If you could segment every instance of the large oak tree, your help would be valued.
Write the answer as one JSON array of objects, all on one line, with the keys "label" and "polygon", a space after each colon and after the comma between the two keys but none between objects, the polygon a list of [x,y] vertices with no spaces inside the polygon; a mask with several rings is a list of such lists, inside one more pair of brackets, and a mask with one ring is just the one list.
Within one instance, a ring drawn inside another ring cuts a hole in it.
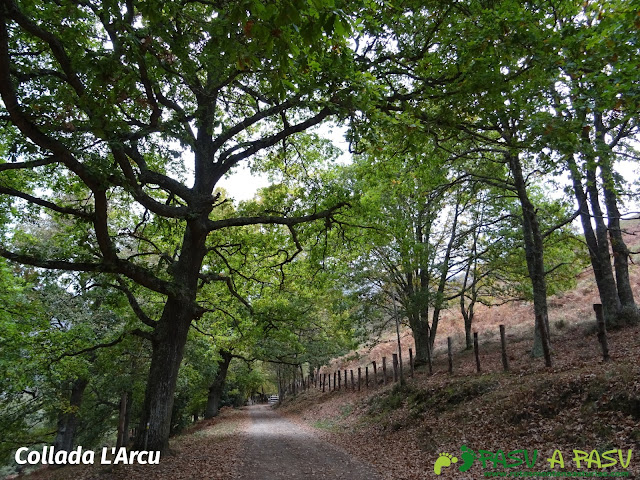
[{"label": "large oak tree", "polygon": [[[348,28],[347,14],[339,2],[289,0],[264,4],[258,1],[216,1],[60,0],[54,1],[6,0],[0,1],[0,126],[1,134],[0,193],[13,209],[0,245],[0,256],[43,269],[108,273],[130,301],[153,348],[138,445],[160,451],[167,447],[176,380],[190,324],[210,310],[199,305],[199,287],[217,281],[234,291],[234,279],[224,272],[224,260],[216,257],[221,251],[208,243],[211,233],[259,223],[279,225],[294,236],[298,224],[332,216],[338,207],[338,200],[285,215],[263,212],[244,217],[227,216],[218,208],[225,200],[213,192],[217,184],[234,166],[323,121],[354,99],[344,78],[352,63],[343,37]],[[20,225],[44,218],[57,222],[65,233],[55,238],[20,237]],[[135,298],[141,287],[161,296],[164,305],[158,313]]]}]

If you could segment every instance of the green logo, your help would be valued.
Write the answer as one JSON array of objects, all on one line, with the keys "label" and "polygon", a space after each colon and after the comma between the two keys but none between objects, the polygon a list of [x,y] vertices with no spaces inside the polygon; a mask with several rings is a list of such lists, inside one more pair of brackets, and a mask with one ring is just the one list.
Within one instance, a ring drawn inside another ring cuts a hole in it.
[{"label": "green logo", "polygon": [[440,454],[434,465],[434,471],[436,475],[440,475],[442,468],[449,467],[453,463],[455,463],[459,460],[448,453],[440,453]]},{"label": "green logo", "polygon": [[462,452],[461,457],[463,461],[463,464],[459,466],[459,471],[464,472],[468,471],[472,466],[475,459],[474,451],[467,447],[464,444],[461,448]]},{"label": "green logo", "polygon": [[[477,454],[466,445],[462,445],[460,457],[461,462],[458,466],[459,471],[463,473],[468,471],[477,460],[482,469],[491,468],[498,468],[509,469],[518,467],[529,468],[534,468],[538,459],[538,450],[529,451],[524,449],[515,450],[506,452],[500,449],[496,451],[478,450]],[[566,462],[571,465],[571,460],[578,470],[585,468],[589,470],[601,470],[593,472],[583,472],[590,474],[585,476],[628,476],[630,472],[608,472],[603,470],[618,465],[624,469],[628,468],[631,462],[632,450],[627,450],[626,458],[622,449],[614,449],[603,452],[596,450],[590,452],[573,449],[573,457]],[[544,474],[544,476],[569,476],[561,471],[556,471],[558,465],[562,471],[565,467],[565,458],[560,450],[556,449],[548,460],[551,471],[547,472],[521,472],[530,476],[534,474]],[[458,458],[447,452],[442,452],[434,463],[434,471],[436,475],[441,475],[443,469],[450,467],[454,463],[458,463]],[[483,476],[510,476],[515,474],[496,472],[485,472]]]},{"label": "green logo", "polygon": [[[448,453],[441,453],[436,461],[434,465],[434,471],[436,475],[440,475],[442,473],[442,469],[450,466],[454,463],[458,463],[458,458]],[[463,462],[459,467],[459,472],[465,472],[469,470],[473,464],[473,463],[476,458],[473,450],[469,449],[466,445],[461,446],[462,453],[460,456]]]}]

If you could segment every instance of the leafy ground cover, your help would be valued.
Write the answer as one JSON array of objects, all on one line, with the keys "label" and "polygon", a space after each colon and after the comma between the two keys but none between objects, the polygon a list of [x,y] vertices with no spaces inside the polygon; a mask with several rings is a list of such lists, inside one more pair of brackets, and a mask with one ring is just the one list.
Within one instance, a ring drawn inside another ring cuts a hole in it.
[{"label": "leafy ground cover", "polygon": [[158,465],[122,465],[112,466],[95,464],[91,465],[68,466],[59,468],[43,468],[25,477],[31,480],[64,480],[73,478],[75,480],[134,480],[138,479],[171,480],[199,480],[203,479],[214,480],[237,478],[236,463],[237,455],[241,452],[244,439],[243,433],[250,419],[243,411],[223,408],[219,417],[209,420],[202,420],[180,435],[172,439],[169,454],[162,458]]}]

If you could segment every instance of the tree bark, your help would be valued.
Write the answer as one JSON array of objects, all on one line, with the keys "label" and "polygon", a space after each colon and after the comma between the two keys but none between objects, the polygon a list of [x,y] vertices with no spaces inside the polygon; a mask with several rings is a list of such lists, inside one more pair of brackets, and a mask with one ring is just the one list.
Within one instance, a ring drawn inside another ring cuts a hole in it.
[{"label": "tree bark", "polygon": [[131,401],[131,394],[125,391],[121,395],[117,435],[116,448],[119,448],[123,446],[127,446],[128,442],[128,420]]},{"label": "tree bark", "polygon": [[612,152],[610,146],[606,143],[605,130],[601,113],[596,112],[594,116],[596,135],[596,146],[598,153],[598,162],[602,184],[602,188],[608,220],[608,230],[614,261],[614,268],[617,291],[621,309],[618,313],[619,320],[624,323],[629,322],[634,323],[640,320],[640,313],[635,303],[629,275],[629,269],[628,265],[630,254],[629,250],[622,236],[621,217],[618,206],[618,199],[611,161]]},{"label": "tree bark", "polygon": [[193,316],[185,305],[178,300],[170,298],[167,302],[162,316],[156,328],[152,348],[152,354],[143,407],[140,426],[134,449],[164,452],[167,448],[169,440],[174,396],[180,364],[182,360],[188,332]]},{"label": "tree bark", "polygon": [[600,206],[599,195],[595,169],[595,165],[587,167],[587,173],[586,171],[588,197],[595,226],[595,235],[597,242],[597,254],[602,267],[602,274],[605,299],[601,297],[603,305],[606,322],[610,325],[615,325],[621,307],[610,259],[610,253],[608,237],[608,229],[604,220],[604,215]]},{"label": "tree bark", "polygon": [[[515,186],[522,210],[522,222],[526,260],[529,276],[532,282],[535,318],[534,345],[533,352],[535,356],[541,356],[544,350],[549,349],[547,292],[544,263],[543,238],[539,224],[536,210],[529,198],[520,160],[517,154],[507,153],[506,157],[512,174]],[[540,328],[539,322],[545,322],[544,328]],[[539,335],[542,330],[546,335]]]},{"label": "tree bark", "polygon": [[88,380],[82,379],[77,379],[71,383],[71,389],[69,399],[69,408],[65,412],[60,415],[58,420],[56,437],[54,443],[54,451],[66,451],[68,452],[72,450],[75,435],[78,422],[77,412],[81,405],[84,392],[88,384]]},{"label": "tree bark", "polygon": [[587,195],[582,185],[582,178],[577,165],[573,157],[569,154],[566,158],[574,189],[574,194],[579,207],[581,223],[588,248],[595,279],[603,309],[605,319],[610,324],[614,322],[621,305],[617,294],[616,285],[609,257],[608,243],[605,235],[606,248],[602,248],[599,244],[601,237],[597,237],[593,229]]},{"label": "tree bark", "polygon": [[447,284],[451,258],[454,245],[457,238],[458,223],[460,212],[460,199],[457,195],[456,203],[451,226],[451,231],[440,270],[440,277],[434,303],[430,332],[429,345],[432,352],[440,316],[440,314],[445,301],[445,291]]},{"label": "tree bark", "polygon": [[232,353],[222,349],[220,353],[222,359],[218,364],[218,370],[214,380],[209,389],[209,391],[205,414],[206,419],[212,418],[218,415],[220,403],[225,385],[228,368],[232,359]]},{"label": "tree bark", "polygon": [[414,338],[415,348],[415,358],[414,363],[416,367],[428,364],[430,349],[430,339],[428,322],[422,321],[420,314],[416,312],[409,316],[410,327]]}]

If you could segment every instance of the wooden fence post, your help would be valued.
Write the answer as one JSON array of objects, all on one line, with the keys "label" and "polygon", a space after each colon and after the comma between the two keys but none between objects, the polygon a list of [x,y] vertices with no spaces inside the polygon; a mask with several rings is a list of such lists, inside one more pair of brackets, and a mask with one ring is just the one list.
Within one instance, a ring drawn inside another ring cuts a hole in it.
[{"label": "wooden fence post", "polygon": [[374,385],[377,389],[378,384],[377,377],[377,366],[376,361],[373,361],[372,363],[374,374]]},{"label": "wooden fence post", "polygon": [[333,389],[335,392],[336,388],[336,373],[334,370],[333,377],[333,382],[334,386]]},{"label": "wooden fence post", "polygon": [[361,391],[361,367],[358,367],[358,391]]},{"label": "wooden fence post", "polygon": [[327,373],[323,373],[322,384],[322,392],[325,393],[326,374]]},{"label": "wooden fence post", "polygon": [[505,325],[501,324],[500,326],[499,324],[501,342],[502,358],[503,368],[505,372],[509,371],[508,358],[506,348],[506,344]]},{"label": "wooden fence post", "polygon": [[[341,389],[342,379],[341,371],[339,369],[338,371],[338,378],[337,382],[338,380],[337,386],[338,384],[338,390],[340,390]],[[335,380],[334,383],[335,385]]]},{"label": "wooden fence post", "polygon": [[394,383],[397,382],[398,382],[398,354],[394,354],[396,353],[392,354],[393,368]]},{"label": "wooden fence post", "polygon": [[387,383],[386,363],[386,357],[383,357],[382,360],[383,379],[384,385],[388,384]]},{"label": "wooden fence post", "polygon": [[474,350],[476,362],[477,369],[477,373],[481,371],[479,356],[478,337],[478,332],[474,332]]},{"label": "wooden fence post", "polygon": [[413,353],[412,348],[409,348],[409,356],[410,370],[410,374],[413,379],[414,376],[414,372]]},{"label": "wooden fence post", "polygon": [[369,371],[368,366],[365,366],[365,385],[368,390],[369,386],[368,388],[369,381]]},{"label": "wooden fence post", "polygon": [[604,317],[603,312],[603,308],[602,304],[593,304],[593,308],[596,314],[597,323],[598,331],[598,339],[601,346],[603,357],[603,361],[609,361],[610,359],[608,347],[608,342],[606,330],[606,326]]},{"label": "wooden fence post", "polygon": [[344,371],[344,384],[345,390],[348,390],[347,370],[346,368]]},{"label": "wooden fence post", "polygon": [[453,374],[453,364],[452,345],[452,341],[451,337],[447,337],[448,357],[448,368],[449,374]]},{"label": "wooden fence post", "polygon": [[350,371],[351,384],[352,390],[353,391],[355,391],[355,389],[354,372],[352,368]]}]

